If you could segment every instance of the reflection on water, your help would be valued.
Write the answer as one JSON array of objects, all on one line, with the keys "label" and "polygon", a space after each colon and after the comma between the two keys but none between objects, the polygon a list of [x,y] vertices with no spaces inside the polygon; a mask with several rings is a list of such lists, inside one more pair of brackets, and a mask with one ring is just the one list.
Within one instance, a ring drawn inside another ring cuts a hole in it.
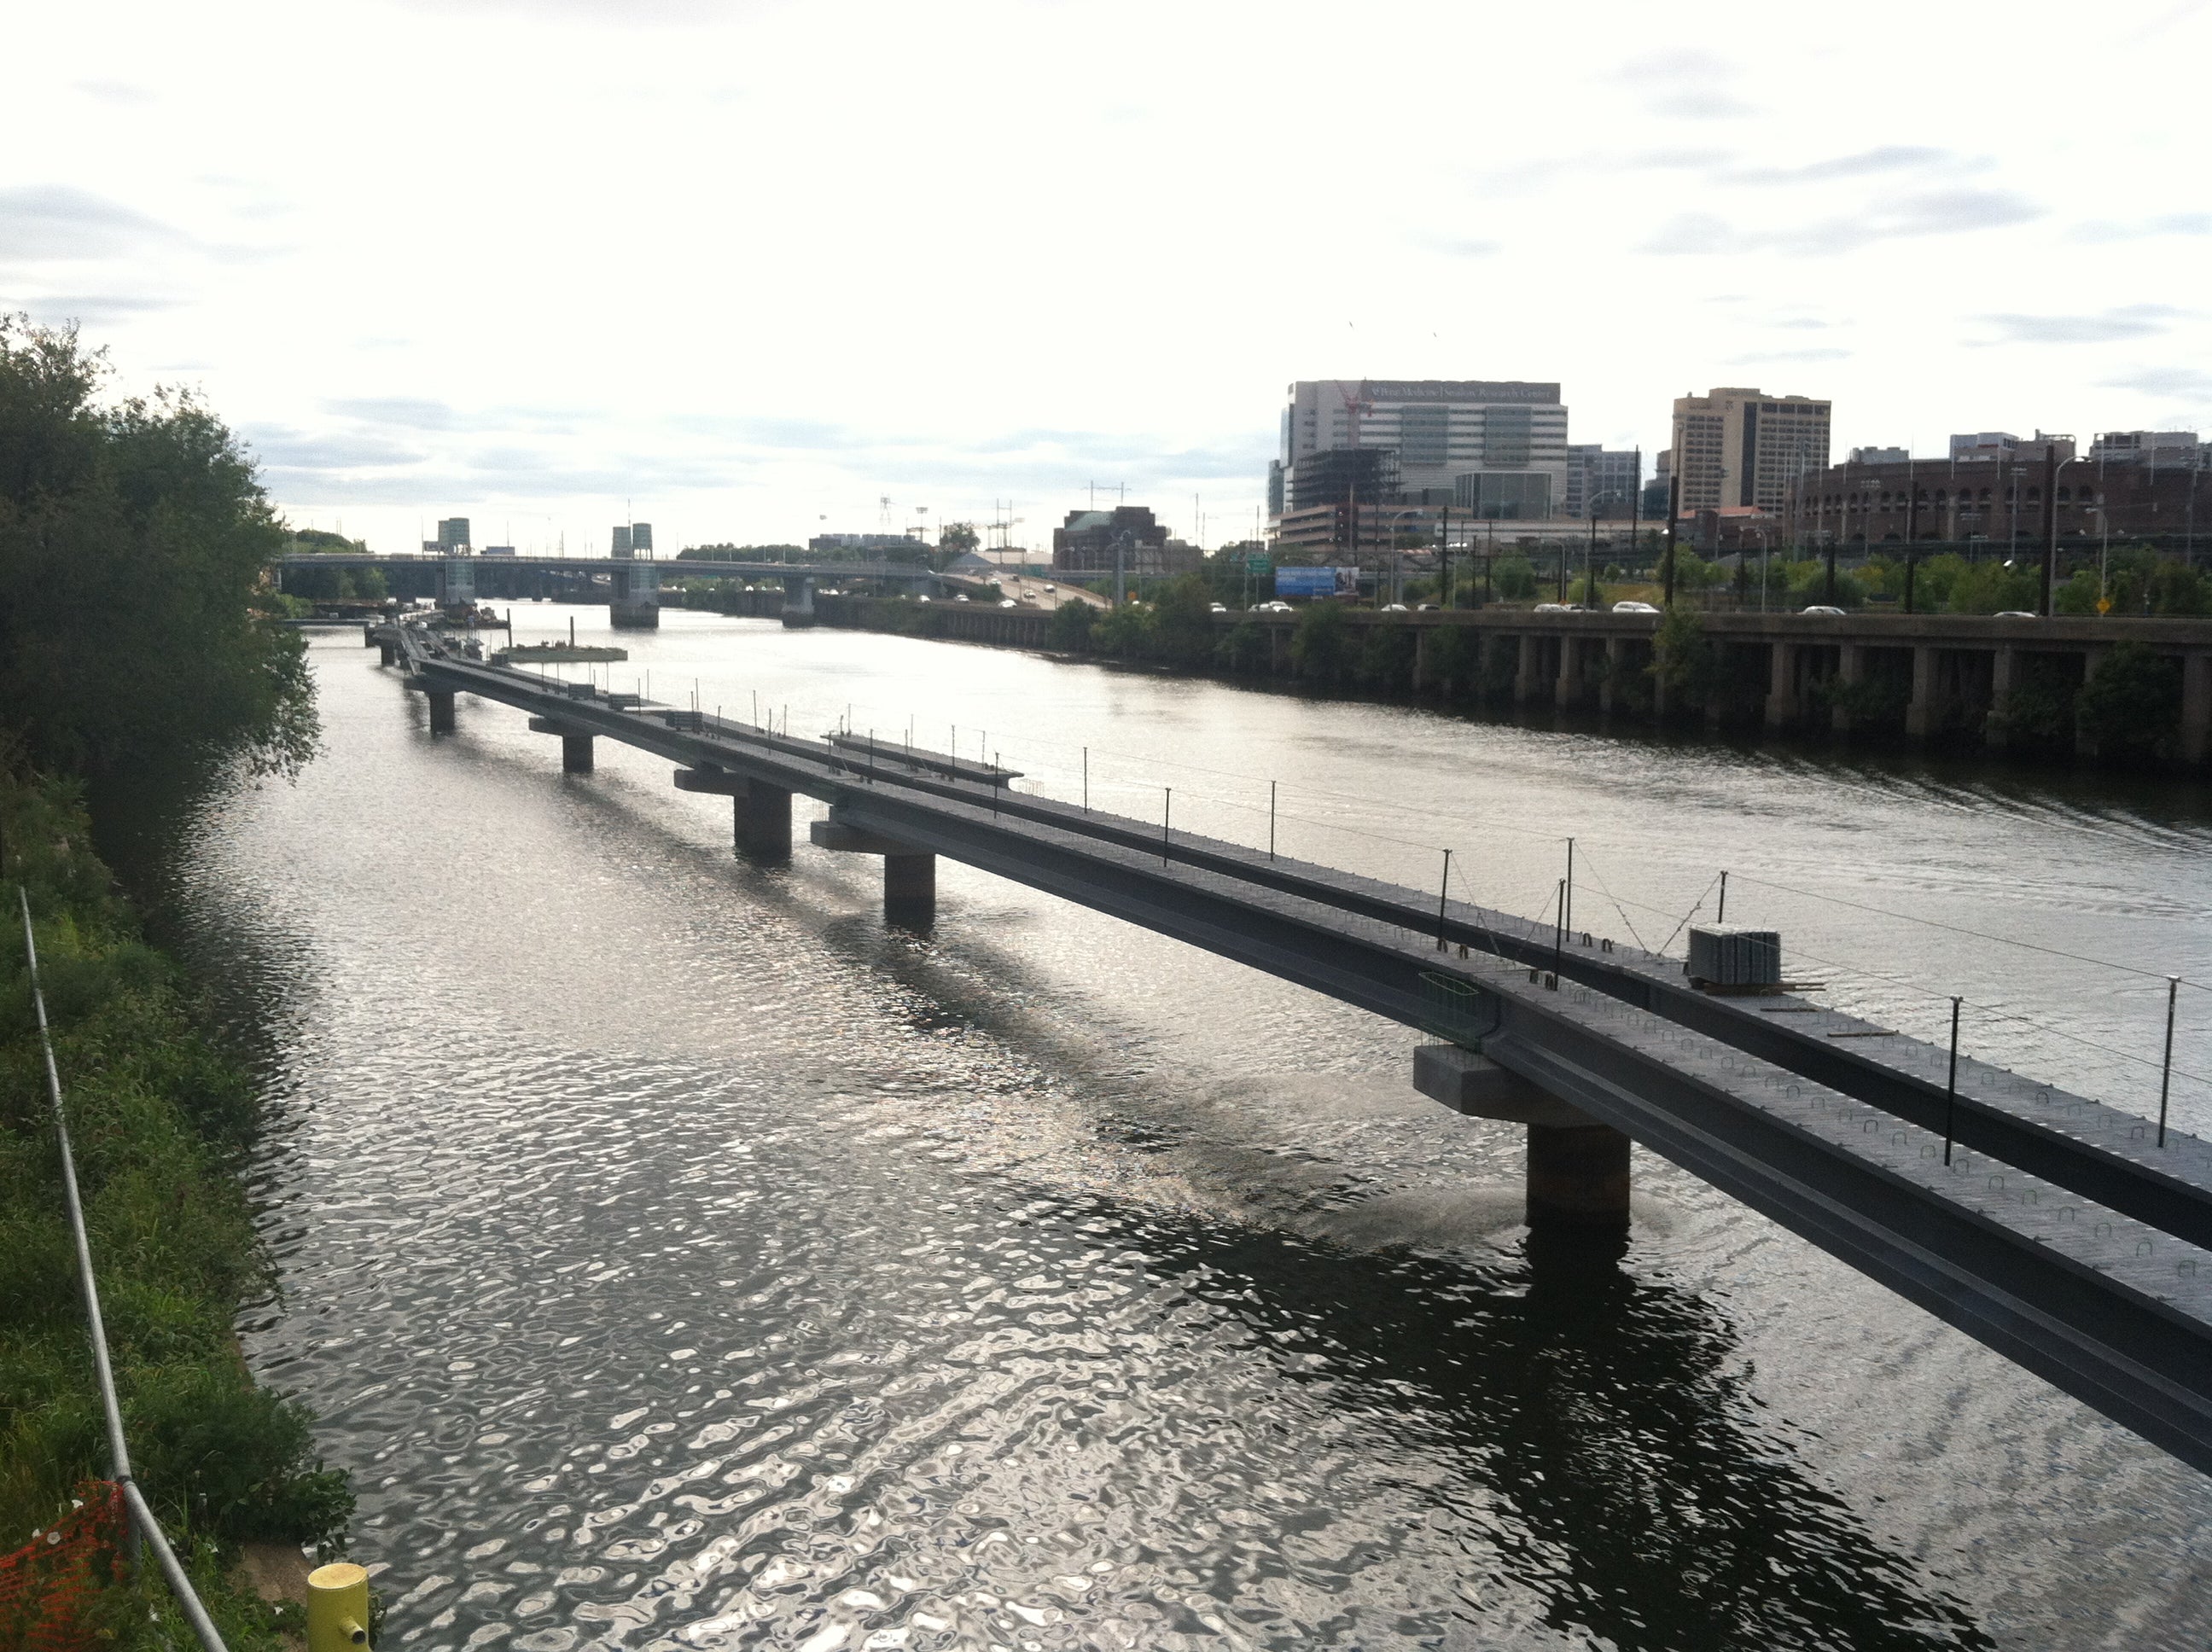
[{"label": "reflection on water", "polygon": [[[358,1556],[377,1567],[399,1647],[1557,1647],[2197,1646],[2212,1624],[2191,1576],[2212,1520],[2205,1482],[1692,1181],[1639,1156],[1637,1230],[1620,1255],[1532,1253],[1517,1218],[1516,1133],[1446,1114],[1411,1095],[1403,1030],[964,869],[945,868],[934,938],[885,930],[872,865],[801,851],[783,868],[732,860],[725,804],[672,792],[665,763],[603,749],[599,774],[571,781],[518,714],[464,702],[460,735],[433,744],[398,685],[340,637],[318,645],[331,750],[298,786],[228,793],[202,808],[175,875],[190,937],[260,1036],[277,1115],[259,1175],[285,1297],[254,1314],[246,1342],[258,1370],[308,1394],[363,1492]],[[2054,792],[2006,812],[1998,842],[1970,783],[1702,752],[1669,769],[1663,751],[1066,667],[1015,656],[678,616],[639,656],[735,701],[751,676],[811,710],[902,694],[917,720],[957,703],[1044,774],[1067,737],[1243,773],[1306,766],[1305,817],[1395,827],[1415,790],[1487,833],[1484,894],[1547,870],[1547,817],[1573,817],[1622,879],[1662,893],[1664,853],[1747,820],[1738,865],[1811,865],[1838,831],[1862,835],[1875,877],[1967,888],[2003,865],[2071,853],[2106,890],[2086,938],[2162,945],[2206,893],[2202,872],[2130,878],[2128,858],[2202,849],[2187,812],[2118,822]]]}]

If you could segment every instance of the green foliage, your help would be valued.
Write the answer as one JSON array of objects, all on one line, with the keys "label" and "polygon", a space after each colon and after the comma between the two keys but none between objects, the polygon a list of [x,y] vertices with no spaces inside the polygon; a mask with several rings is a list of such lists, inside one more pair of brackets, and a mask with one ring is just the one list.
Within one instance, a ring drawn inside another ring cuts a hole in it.
[{"label": "green foliage", "polygon": [[1537,579],[1533,565],[1525,556],[1514,553],[1497,559],[1492,572],[1492,589],[1495,596],[1501,600],[1526,600],[1534,598],[1537,593]]},{"label": "green foliage", "polygon": [[1192,573],[1176,577],[1158,592],[1152,604],[1152,647],[1156,656],[1171,664],[1194,667],[1210,662],[1214,655],[1215,633],[1210,608],[1214,599],[1212,586],[1202,574]]},{"label": "green foliage", "polygon": [[1442,686],[1447,695],[1464,694],[1475,687],[1481,652],[1481,635],[1471,627],[1455,624],[1439,627],[1430,633],[1427,656],[1427,675]]},{"label": "green foliage", "polygon": [[1230,671],[1249,674],[1262,670],[1269,659],[1269,643],[1266,629],[1247,618],[1231,629],[1217,644],[1217,658]]},{"label": "green foliage", "polygon": [[947,563],[961,556],[976,550],[981,544],[981,534],[973,522],[957,521],[941,525],[939,548]]},{"label": "green foliage", "polygon": [[1079,598],[1071,598],[1062,602],[1054,610],[1048,634],[1050,647],[1066,652],[1084,652],[1093,647],[1092,637],[1098,610],[1091,604]]},{"label": "green foliage", "polygon": [[1694,610],[1674,606],[1667,610],[1656,634],[1653,662],[1648,670],[1655,683],[1663,683],[1676,709],[1703,708],[1723,688],[1723,664]]},{"label": "green foliage", "polygon": [[286,534],[266,503],[248,457],[228,429],[188,392],[169,390],[102,407],[94,400],[106,370],[103,354],[82,349],[73,329],[45,330],[21,317],[0,319],[0,709],[47,766],[97,773],[187,751],[241,754],[261,771],[294,772],[312,756],[319,732],[302,639],[251,611],[266,564],[283,550]]},{"label": "green foliage", "polygon": [[2178,733],[2180,671],[2173,660],[2156,653],[2142,643],[2130,641],[2113,647],[2081,689],[2075,702],[2079,731],[2084,742],[2094,745],[2100,760],[2124,764],[2153,762],[2172,754]]},{"label": "green foliage", "polygon": [[[29,891],[91,1242],[135,1467],[164,1524],[223,1542],[258,1537],[328,1544],[340,1536],[352,1506],[344,1477],[315,1461],[305,1411],[255,1384],[238,1356],[230,1323],[240,1298],[268,1291],[272,1279],[235,1168],[257,1119],[252,1090],[241,1070],[196,1030],[172,963],[139,938],[92,849],[76,791],[0,774],[0,819],[10,873]],[[63,1507],[73,1485],[104,1467],[104,1435],[87,1346],[20,930],[0,926],[0,1548],[12,1547]]]},{"label": "green foliage", "polygon": [[1409,686],[1416,645],[1412,628],[1403,624],[1380,623],[1366,626],[1354,667],[1356,677],[1365,687],[1387,692],[1401,690]]},{"label": "green foliage", "polygon": [[1102,613],[1091,628],[1091,647],[1094,651],[1124,659],[1141,658],[1149,652],[1152,638],[1152,615],[1142,604],[1126,604]]},{"label": "green foliage", "polygon": [[1301,679],[1329,685],[1342,682],[1352,669],[1353,652],[1349,623],[1342,608],[1333,602],[1312,602],[1301,611],[1290,643],[1290,654],[1294,669]]}]

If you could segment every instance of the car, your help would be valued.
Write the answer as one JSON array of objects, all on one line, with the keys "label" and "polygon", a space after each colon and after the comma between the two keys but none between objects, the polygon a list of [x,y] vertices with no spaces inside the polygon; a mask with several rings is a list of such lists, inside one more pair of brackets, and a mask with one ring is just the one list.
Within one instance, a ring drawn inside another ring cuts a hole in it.
[{"label": "car", "polygon": [[1824,604],[1808,605],[1801,610],[1802,615],[1825,616],[1845,616],[1845,610],[1839,607]]},{"label": "car", "polygon": [[1406,604],[1395,602],[1384,605],[1382,611],[1390,612],[1403,612],[1409,611]]},{"label": "car", "polygon": [[1226,613],[1227,610],[1225,604],[1218,602],[1210,604],[1210,612],[1216,613]]},{"label": "car", "polygon": [[1000,600],[999,606],[1003,609],[1012,609],[1018,605],[1014,599],[1007,598]]},{"label": "car", "polygon": [[1418,605],[1417,611],[1440,611],[1438,604],[1431,603],[1422,603]]},{"label": "car", "polygon": [[2011,619],[2034,619],[2040,616],[2033,613],[2025,610],[1999,610],[1991,617]]},{"label": "car", "polygon": [[1656,605],[1638,600],[1629,599],[1616,602],[1612,606],[1611,611],[1617,614],[1656,614],[1662,611]]},{"label": "car", "polygon": [[1042,586],[1042,590],[1048,593],[1053,593],[1056,592],[1056,586],[1050,584],[1047,584]]},{"label": "car", "polygon": [[971,599],[968,594],[963,593],[956,593],[952,599],[956,602],[963,603],[969,603]]},{"label": "car", "polygon": [[1554,602],[1542,602],[1535,604],[1533,612],[1561,612],[1572,611],[1569,604]]},{"label": "car", "polygon": [[932,598],[927,595],[922,595],[916,598],[919,602],[926,604],[931,602]]}]

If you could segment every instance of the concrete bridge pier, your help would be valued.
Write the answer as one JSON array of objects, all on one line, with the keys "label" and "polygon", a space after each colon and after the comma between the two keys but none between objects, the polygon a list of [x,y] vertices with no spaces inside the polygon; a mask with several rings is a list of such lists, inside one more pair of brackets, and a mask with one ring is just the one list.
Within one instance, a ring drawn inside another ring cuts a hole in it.
[{"label": "concrete bridge pier", "polygon": [[810,840],[816,847],[836,852],[881,855],[884,863],[884,902],[886,918],[910,926],[926,926],[933,921],[936,888],[934,853],[842,822],[833,811],[830,817],[810,824]]},{"label": "concrete bridge pier", "polygon": [[1555,708],[1564,709],[1579,707],[1584,697],[1587,681],[1583,641],[1570,634],[1560,638],[1559,669],[1554,684],[1553,699]]},{"label": "concrete bridge pier", "polygon": [[434,734],[449,734],[457,732],[456,695],[453,691],[428,688],[425,691],[428,711],[429,731]]},{"label": "concrete bridge pier", "polygon": [[1604,642],[1606,668],[1598,690],[1598,707],[1601,714],[1611,714],[1620,702],[1620,683],[1624,681],[1629,661],[1628,639],[1619,636],[1608,636]]},{"label": "concrete bridge pier", "polygon": [[814,601],[814,582],[811,577],[794,575],[783,580],[785,599],[781,616],[782,624],[790,629],[811,628],[817,622]]},{"label": "concrete bridge pier", "polygon": [[720,768],[678,769],[672,778],[678,789],[732,798],[733,847],[751,859],[772,860],[788,859],[792,845],[792,792]]},{"label": "concrete bridge pier", "polygon": [[1792,642],[1777,641],[1770,645],[1771,665],[1770,683],[1765,702],[1764,722],[1769,730],[1783,730],[1795,724],[1799,715],[1799,695],[1798,683],[1800,647]]},{"label": "concrete bridge pier", "polygon": [[2212,653],[2186,653],[2182,659],[2182,699],[2180,725],[2180,743],[2183,762],[2191,765],[2202,765],[2208,756],[2208,745],[2212,744]]},{"label": "concrete bridge pier", "polygon": [[1852,716],[1846,702],[1849,694],[1865,681],[1867,650],[1864,645],[1845,642],[1838,647],[1836,677],[1842,691],[1831,707],[1831,730],[1838,734],[1850,734],[1853,726]]},{"label": "concrete bridge pier", "polygon": [[397,650],[395,645],[387,641],[378,644],[380,653],[380,665],[387,667],[393,665],[397,659]]},{"label": "concrete bridge pier", "polygon": [[2018,663],[2016,651],[2009,646],[1999,646],[1991,655],[1990,710],[1984,727],[1984,744],[1988,750],[1999,752],[2011,744],[2008,706],[2014,686]]},{"label": "concrete bridge pier", "polygon": [[1523,1124],[1528,1128],[1525,1188],[1527,1218],[1531,1228],[1624,1231],[1629,1224],[1630,1139],[1474,1051],[1449,1043],[1422,1046],[1415,1051],[1413,1084],[1422,1093],[1463,1114]]},{"label": "concrete bridge pier", "polygon": [[1540,678],[1540,639],[1534,634],[1523,633],[1517,639],[1518,650],[1516,668],[1512,684],[1512,701],[1516,706],[1526,706],[1534,695]]},{"label": "concrete bridge pier", "polygon": [[1934,647],[1923,645],[1912,647],[1911,689],[1905,714],[1905,731],[1908,737],[1916,740],[1926,740],[1933,732],[1936,717],[1937,650]]},{"label": "concrete bridge pier", "polygon": [[550,718],[532,717],[527,720],[531,732],[558,735],[562,740],[562,772],[567,774],[589,774],[594,771],[593,735],[589,732]]}]

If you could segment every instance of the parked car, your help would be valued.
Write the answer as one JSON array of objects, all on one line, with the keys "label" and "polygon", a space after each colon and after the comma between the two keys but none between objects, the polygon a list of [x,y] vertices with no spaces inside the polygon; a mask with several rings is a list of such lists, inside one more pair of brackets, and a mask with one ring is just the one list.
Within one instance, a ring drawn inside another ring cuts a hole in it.
[{"label": "parked car", "polygon": [[1801,611],[1803,615],[1827,616],[1844,616],[1846,610],[1838,606],[1821,604],[1806,606]]},{"label": "parked car", "polygon": [[1617,613],[1637,614],[1656,614],[1661,611],[1656,605],[1645,602],[1630,599],[1615,602],[1612,606],[1611,611]]}]

